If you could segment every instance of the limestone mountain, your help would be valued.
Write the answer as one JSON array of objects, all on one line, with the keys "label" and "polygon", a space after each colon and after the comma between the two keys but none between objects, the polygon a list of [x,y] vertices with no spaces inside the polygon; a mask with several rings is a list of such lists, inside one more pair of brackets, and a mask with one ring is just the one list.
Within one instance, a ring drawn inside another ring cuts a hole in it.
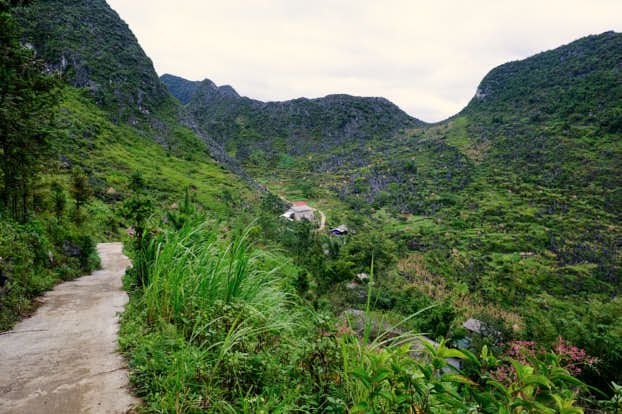
[{"label": "limestone mountain", "polygon": [[[571,339],[602,359],[600,378],[620,378],[615,367],[621,365],[622,345],[610,334],[622,324],[620,317],[595,317],[591,310],[620,296],[622,268],[622,122],[622,33],[608,32],[587,37],[526,59],[501,65],[485,76],[468,106],[461,113],[435,126],[411,131],[366,149],[367,164],[359,168],[353,159],[322,178],[333,177],[329,185],[351,207],[372,214],[380,209],[404,215],[399,237],[406,238],[428,266],[428,271],[457,286],[464,286],[484,303],[497,305],[520,316],[525,324],[525,337],[545,340],[560,335]],[[297,168],[333,165],[343,156],[337,152],[321,155],[330,162],[297,163]],[[586,329],[598,320],[607,320],[599,329]]]},{"label": "limestone mountain", "polygon": [[49,69],[61,71],[65,73],[70,84],[79,88],[86,87],[91,91],[97,102],[103,106],[117,110],[119,118],[127,119],[138,113],[147,113],[152,112],[167,99],[168,95],[153,68],[152,62],[146,55],[126,23],[103,0],[53,1],[35,1],[29,6],[17,11],[24,34],[24,40],[32,45],[42,59],[46,61]]},{"label": "limestone mountain", "polygon": [[560,116],[566,117],[568,123],[577,122],[601,126],[612,132],[622,132],[617,104],[622,96],[622,87],[619,82],[622,66],[622,34],[611,31],[596,35],[588,36],[552,50],[540,53],[524,60],[506,63],[490,71],[481,82],[474,97],[463,112],[485,111],[493,115],[505,115],[502,119],[497,118],[495,122],[500,123],[508,118],[529,117],[530,123],[541,123],[545,120]]},{"label": "limestone mountain", "polygon": [[202,130],[224,145],[228,151],[242,161],[247,161],[252,157],[273,160],[285,155],[296,156],[327,151],[352,145],[369,143],[373,140],[389,140],[400,131],[423,126],[423,122],[412,117],[384,98],[361,97],[339,94],[313,99],[301,98],[279,102],[264,102],[240,96],[231,86],[217,86],[208,79],[198,82],[189,81],[173,75],[163,75],[161,79],[177,99],[184,104]]},{"label": "limestone mountain", "polygon": [[610,191],[620,182],[613,179],[622,173],[620,161],[620,138],[622,131],[622,33],[606,32],[599,35],[589,36],[553,50],[541,53],[524,60],[505,64],[494,69],[482,80],[473,99],[456,119],[465,123],[469,142],[463,142],[465,150],[480,148],[484,167],[503,170],[531,183],[579,194],[596,191],[602,196],[602,205],[617,215],[622,209],[622,198],[618,191]]},{"label": "limestone mountain", "polygon": [[36,51],[38,57],[44,60],[49,71],[61,73],[73,87],[85,89],[92,100],[109,115],[113,123],[130,125],[160,144],[170,153],[185,158],[205,157],[214,159],[239,175],[245,176],[244,172],[234,160],[226,154],[221,145],[202,133],[181,105],[170,95],[154,70],[152,62],[146,55],[128,26],[104,0],[79,0],[75,1],[53,0],[36,0],[14,10],[22,31],[23,42]]}]

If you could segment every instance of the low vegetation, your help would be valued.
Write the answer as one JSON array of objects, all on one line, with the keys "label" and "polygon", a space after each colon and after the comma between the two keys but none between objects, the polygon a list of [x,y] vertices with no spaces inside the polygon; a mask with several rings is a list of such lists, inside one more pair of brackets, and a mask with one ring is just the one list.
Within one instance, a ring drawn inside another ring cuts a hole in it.
[{"label": "low vegetation", "polygon": [[[123,318],[122,347],[129,360],[137,393],[146,400],[148,412],[349,412],[510,413],[531,412],[554,413],[581,413],[591,389],[572,375],[594,362],[576,348],[561,341],[555,349],[534,351],[532,343],[515,343],[503,354],[496,357],[484,346],[479,357],[468,351],[449,348],[444,341],[435,346],[413,332],[394,335],[395,326],[406,324],[408,319],[380,331],[372,328],[373,271],[371,277],[361,331],[357,330],[357,323],[345,314],[338,318],[303,299],[297,293],[300,268],[280,253],[271,253],[250,243],[250,235],[257,237],[257,227],[233,230],[231,236],[223,236],[222,228],[201,216],[188,218],[180,227],[161,224],[138,244],[134,244],[134,257],[141,261],[127,276],[126,284],[130,287],[131,302]],[[459,370],[448,364],[448,358],[462,359],[464,368]],[[424,310],[410,317],[416,320],[430,310]]]},{"label": "low vegetation", "polygon": [[622,382],[620,371],[622,313],[619,277],[621,273],[619,186],[613,177],[620,176],[621,134],[616,128],[620,94],[619,57],[620,34],[610,32],[577,41],[558,49],[496,68],[483,80],[476,97],[460,114],[438,125],[395,132],[391,139],[370,138],[364,145],[343,141],[344,147],[262,163],[250,158],[245,166],[270,189],[291,199],[307,199],[326,210],[329,225],[347,224],[359,234],[349,236],[340,253],[329,259],[323,271],[315,264],[311,273],[319,278],[336,282],[326,295],[338,312],[361,303],[345,286],[367,263],[351,261],[348,252],[361,238],[371,240],[395,257],[378,275],[378,307],[405,316],[434,302],[439,305],[437,317],[419,329],[458,341],[464,333],[460,324],[470,316],[484,321],[509,340],[533,340],[552,347],[560,335],[600,359],[594,371],[581,373],[590,384],[611,391],[611,381]]}]

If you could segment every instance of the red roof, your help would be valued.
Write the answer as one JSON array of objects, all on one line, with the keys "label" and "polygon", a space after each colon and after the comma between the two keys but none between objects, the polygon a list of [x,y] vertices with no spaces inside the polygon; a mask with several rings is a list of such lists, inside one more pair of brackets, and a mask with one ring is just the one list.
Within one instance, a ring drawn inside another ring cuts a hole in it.
[{"label": "red roof", "polygon": [[307,203],[304,201],[295,201],[291,204],[296,207],[307,206]]}]

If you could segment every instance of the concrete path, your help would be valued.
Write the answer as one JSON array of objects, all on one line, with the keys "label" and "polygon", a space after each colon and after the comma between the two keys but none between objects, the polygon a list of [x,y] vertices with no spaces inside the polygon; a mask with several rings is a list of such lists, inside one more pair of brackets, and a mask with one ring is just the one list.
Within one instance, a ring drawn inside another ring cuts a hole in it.
[{"label": "concrete path", "polygon": [[42,304],[34,315],[16,325],[14,330],[0,334],[0,413],[22,413],[26,414],[51,413],[71,414],[76,413],[125,413],[140,402],[127,391],[128,377],[123,358],[117,352],[118,315],[129,300],[122,288],[121,278],[131,261],[121,253],[122,243],[104,243],[97,246],[103,269],[70,282],[63,283],[44,295]]}]

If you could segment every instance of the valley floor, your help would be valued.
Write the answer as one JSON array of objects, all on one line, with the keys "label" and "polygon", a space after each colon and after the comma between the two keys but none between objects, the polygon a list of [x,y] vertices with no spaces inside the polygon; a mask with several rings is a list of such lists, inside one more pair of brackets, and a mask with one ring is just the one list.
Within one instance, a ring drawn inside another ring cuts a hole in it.
[{"label": "valley floor", "polygon": [[122,289],[122,276],[131,262],[123,255],[121,243],[102,243],[97,246],[103,268],[91,274],[59,285],[43,297],[43,304],[33,316],[17,324],[14,329],[0,335],[0,411],[4,413],[124,413],[139,402],[127,391],[128,376],[123,359],[117,352],[118,315],[129,299]]}]

